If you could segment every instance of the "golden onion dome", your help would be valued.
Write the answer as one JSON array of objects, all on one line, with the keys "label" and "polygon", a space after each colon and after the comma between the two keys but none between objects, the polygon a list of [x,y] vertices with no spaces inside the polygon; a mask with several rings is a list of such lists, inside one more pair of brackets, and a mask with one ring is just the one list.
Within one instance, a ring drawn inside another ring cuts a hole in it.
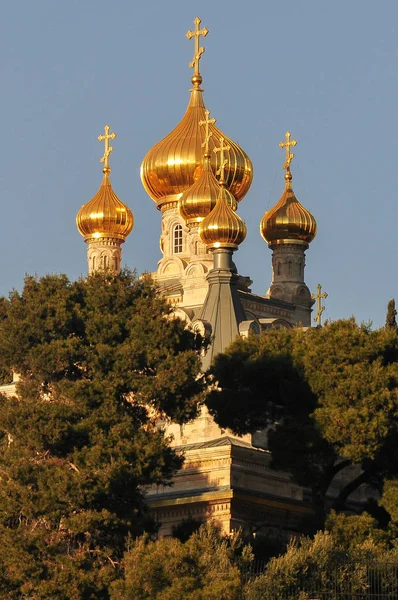
[{"label": "golden onion dome", "polygon": [[[190,188],[182,194],[178,202],[179,213],[186,223],[189,228],[199,224],[215,207],[219,193],[220,185],[214,174],[210,164],[210,154],[205,152],[203,163],[203,167],[200,176]],[[226,199],[231,208],[235,211],[237,207],[237,203],[233,195],[226,188],[225,193]]]},{"label": "golden onion dome", "polygon": [[312,214],[306,209],[301,204],[297,199],[291,185],[292,177],[290,169],[290,164],[294,157],[290,150],[291,146],[296,146],[297,141],[290,139],[291,135],[290,132],[286,132],[286,141],[279,144],[280,147],[286,149],[286,159],[282,169],[286,169],[285,178],[285,189],[278,203],[271,209],[265,213],[260,223],[260,233],[264,239],[270,246],[280,244],[296,243],[306,245],[312,242],[316,235],[317,229],[316,221]]},{"label": "golden onion dome", "polygon": [[308,245],[315,238],[317,230],[316,220],[313,216],[297,199],[292,188],[291,181],[292,177],[289,168],[285,175],[286,184],[285,189],[278,203],[272,208],[264,214],[260,224],[260,231],[263,238],[270,246],[278,244],[295,243]]},{"label": "golden onion dome", "polygon": [[116,134],[109,134],[109,126],[105,126],[105,135],[97,137],[100,141],[105,140],[105,153],[101,160],[104,164],[103,173],[104,174],[102,183],[96,195],[86,204],[82,206],[77,215],[76,220],[77,228],[86,241],[93,239],[93,240],[106,237],[119,239],[125,242],[125,239],[133,229],[134,221],[132,211],[117,196],[112,188],[110,180],[109,154],[112,152],[113,148],[109,146],[109,139],[114,139]]},{"label": "golden onion dome", "polygon": [[228,192],[224,186],[220,184],[217,202],[213,209],[203,220],[199,226],[199,235],[208,248],[228,248],[237,249],[246,237],[247,229],[245,223],[231,207],[228,198]]},{"label": "golden onion dome", "polygon": [[[190,188],[200,173],[203,153],[202,146],[205,139],[205,132],[199,123],[206,120],[206,111],[200,86],[202,78],[199,72],[199,60],[205,49],[199,47],[199,35],[205,36],[208,32],[206,28],[200,30],[200,18],[195,19],[196,32],[188,32],[187,37],[195,39],[195,51],[194,58],[190,65],[195,71],[191,80],[193,85],[188,106],[184,116],[179,124],[163,139],[156,144],[146,155],[141,166],[141,178],[144,188],[160,210],[168,206],[176,206],[181,194]],[[248,156],[240,146],[223,134],[212,121],[209,125],[211,136],[209,142],[209,146],[211,157],[210,163],[214,172],[220,168],[220,160],[218,155],[213,152],[216,140],[223,136],[230,148],[226,157],[228,164],[226,171],[226,185],[238,202],[242,199],[248,191],[252,182],[253,174],[252,164]]]}]

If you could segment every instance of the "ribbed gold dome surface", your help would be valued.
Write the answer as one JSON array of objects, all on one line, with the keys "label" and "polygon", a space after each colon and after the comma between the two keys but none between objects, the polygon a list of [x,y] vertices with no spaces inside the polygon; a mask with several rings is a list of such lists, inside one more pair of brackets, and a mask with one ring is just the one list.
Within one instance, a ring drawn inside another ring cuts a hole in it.
[{"label": "ribbed gold dome surface", "polygon": [[224,186],[220,186],[217,202],[213,209],[203,220],[199,226],[199,234],[203,242],[210,248],[231,248],[236,249],[242,243],[246,236],[247,231],[245,223],[231,207],[228,200],[228,192]]},{"label": "ribbed gold dome surface", "polygon": [[308,245],[315,238],[317,230],[316,220],[310,212],[302,206],[294,194],[291,183],[292,176],[289,168],[285,175],[286,184],[285,189],[278,203],[272,208],[264,214],[260,224],[260,231],[263,238],[270,245],[277,244],[296,243]]},{"label": "ribbed gold dome surface", "polygon": [[[183,193],[179,200],[178,205],[181,217],[185,220],[188,227],[194,226],[198,224],[212,211],[216,204],[220,189],[220,185],[214,174],[210,164],[210,154],[205,154],[203,162],[203,166],[199,177],[189,189]],[[227,190],[225,190],[226,200],[234,211],[237,207],[237,203],[233,195]]]},{"label": "ribbed gold dome surface", "polygon": [[[205,106],[203,101],[202,92],[199,88],[194,88],[191,92],[191,98],[186,112],[182,120],[173,131],[150,150],[145,157],[141,166],[141,180],[149,196],[157,203],[157,207],[161,208],[162,204],[178,201],[179,195],[185,192],[194,182],[201,165],[203,152],[202,146],[205,136],[203,128],[199,126],[199,122],[205,119]],[[226,185],[238,202],[247,194],[252,182],[253,174],[252,164],[246,153],[234,142],[222,133],[215,125],[211,124],[210,129],[212,136],[209,142],[211,156],[210,163],[215,172],[219,167],[219,157],[213,151],[219,138],[223,136],[230,148],[226,156],[228,163],[226,170]]]},{"label": "ribbed gold dome surface", "polygon": [[124,240],[133,229],[134,221],[132,211],[117,196],[112,188],[109,176],[110,169],[104,168],[104,175],[102,183],[96,195],[86,204],[82,206],[77,215],[76,222],[79,231],[84,237],[85,241],[106,237],[114,238]]}]

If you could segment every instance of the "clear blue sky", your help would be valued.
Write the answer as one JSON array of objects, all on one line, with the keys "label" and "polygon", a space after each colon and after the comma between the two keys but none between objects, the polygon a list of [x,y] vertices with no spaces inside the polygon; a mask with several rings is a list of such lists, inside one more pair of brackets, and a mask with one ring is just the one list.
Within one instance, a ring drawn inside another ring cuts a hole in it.
[{"label": "clear blue sky", "polygon": [[383,325],[388,299],[398,297],[396,224],[398,215],[397,194],[394,184],[397,133],[398,61],[398,2],[389,0],[378,3],[370,0],[302,0],[191,1],[73,0],[24,0],[3,3],[0,34],[2,127],[0,147],[2,163],[0,261],[0,294],[6,295],[12,287],[21,290],[24,274],[65,272],[73,279],[86,272],[86,247],[74,224],[78,208],[94,195],[100,183],[102,148],[96,138],[107,122],[118,135],[111,161],[113,186],[119,197],[133,209],[136,226],[122,249],[124,262],[139,272],[155,270],[159,255],[160,214],[144,191],[139,178],[140,163],[147,150],[172,129],[183,116],[189,97],[192,44],[184,36],[198,14],[209,31],[201,64],[205,102],[221,129],[246,150],[254,163],[255,177],[251,190],[238,208],[248,227],[248,237],[235,257],[240,273],[253,277],[253,291],[264,294],[270,283],[271,253],[259,234],[259,222],[265,210],[278,201],[283,189],[283,151],[277,147],[288,129],[298,141],[292,166],[295,194],[318,220],[318,235],[307,253],[306,282],[313,291],[320,282],[328,293],[326,318],[351,317]]}]

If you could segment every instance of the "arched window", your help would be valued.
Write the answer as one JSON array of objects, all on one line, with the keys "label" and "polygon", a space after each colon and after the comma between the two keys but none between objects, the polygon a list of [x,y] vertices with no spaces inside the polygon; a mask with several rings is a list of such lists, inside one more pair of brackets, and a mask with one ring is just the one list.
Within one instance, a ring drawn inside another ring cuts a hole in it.
[{"label": "arched window", "polygon": [[277,275],[280,276],[281,274],[281,264],[279,261],[277,264]]},{"label": "arched window", "polygon": [[174,228],[173,233],[173,252],[174,254],[181,253],[183,248],[183,230],[181,225],[177,224]]},{"label": "arched window", "polygon": [[291,275],[292,275],[293,265],[291,260],[289,261],[288,262],[288,274]]},{"label": "arched window", "polygon": [[106,269],[109,267],[108,258],[105,254],[103,257],[103,268]]},{"label": "arched window", "polygon": [[92,270],[95,271],[96,265],[96,258],[95,254],[92,258]]}]

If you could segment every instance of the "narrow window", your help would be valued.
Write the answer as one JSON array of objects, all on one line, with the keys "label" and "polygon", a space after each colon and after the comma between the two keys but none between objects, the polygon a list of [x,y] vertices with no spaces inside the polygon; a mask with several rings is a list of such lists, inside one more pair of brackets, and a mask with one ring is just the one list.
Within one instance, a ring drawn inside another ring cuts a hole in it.
[{"label": "narrow window", "polygon": [[107,269],[109,265],[108,264],[108,258],[109,257],[105,256],[103,258],[103,268],[106,269]]},{"label": "narrow window", "polygon": [[173,251],[175,254],[180,253],[182,252],[183,240],[183,232],[182,227],[180,224],[176,224],[174,228],[173,233]]},{"label": "narrow window", "polygon": [[277,275],[280,276],[281,274],[281,264],[279,261],[277,264]]}]

